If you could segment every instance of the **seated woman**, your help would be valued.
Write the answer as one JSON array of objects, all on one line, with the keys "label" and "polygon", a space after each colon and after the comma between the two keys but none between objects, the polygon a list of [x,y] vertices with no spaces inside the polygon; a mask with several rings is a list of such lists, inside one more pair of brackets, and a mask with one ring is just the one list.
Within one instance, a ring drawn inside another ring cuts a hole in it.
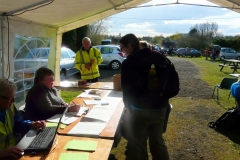
[{"label": "seated woman", "polygon": [[240,77],[239,77],[237,82],[233,83],[231,86],[230,91],[232,95],[235,99],[237,104],[236,109],[239,110],[240,108]]},{"label": "seated woman", "polygon": [[[24,119],[35,120],[43,119],[47,119],[55,115],[56,114],[62,114],[64,111],[67,105],[67,103],[59,96],[57,91],[55,87],[53,86],[54,82],[54,75],[53,71],[47,68],[43,67],[37,70],[36,73],[33,86],[29,91],[26,98],[25,103],[26,101]],[[73,105],[75,106],[70,106],[68,110],[70,112],[77,112],[81,106],[77,105]]]}]

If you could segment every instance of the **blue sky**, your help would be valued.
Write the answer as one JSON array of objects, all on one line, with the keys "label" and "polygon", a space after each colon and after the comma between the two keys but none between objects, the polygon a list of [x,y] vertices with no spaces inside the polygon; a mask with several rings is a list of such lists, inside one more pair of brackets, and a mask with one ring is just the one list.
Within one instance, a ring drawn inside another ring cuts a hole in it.
[{"label": "blue sky", "polygon": [[[191,27],[196,24],[200,24],[208,22],[214,22],[218,24],[218,31],[224,35],[240,35],[240,13],[239,13],[223,8],[203,7],[199,6],[185,5],[176,4],[174,5],[166,5],[150,7],[144,7],[131,9],[109,17],[109,35],[119,35],[120,32],[122,36],[128,33],[133,33],[139,37],[146,36],[155,36],[159,35],[168,36],[177,33],[188,33]],[[217,5],[205,0],[178,0],[179,4],[180,3],[185,3],[207,5],[215,6]],[[141,6],[150,5],[173,3],[177,1],[177,0],[153,0]]]}]

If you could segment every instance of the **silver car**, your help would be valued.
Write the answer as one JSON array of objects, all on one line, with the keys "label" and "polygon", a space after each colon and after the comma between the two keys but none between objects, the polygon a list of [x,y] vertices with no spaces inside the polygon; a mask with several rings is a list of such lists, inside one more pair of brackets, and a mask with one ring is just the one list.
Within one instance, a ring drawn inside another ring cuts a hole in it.
[{"label": "silver car", "polygon": [[235,59],[240,60],[240,53],[239,53],[233,49],[231,48],[226,47],[222,47],[218,56],[219,59],[220,57],[220,60],[229,59]]},{"label": "silver car", "polygon": [[[26,78],[34,77],[35,73],[36,70],[41,67],[46,67],[48,63],[48,58],[50,50],[50,48],[35,48],[31,50],[27,54],[20,56],[20,55],[14,59],[15,76],[14,77],[15,81],[18,81],[19,77],[15,75],[19,75],[19,73],[24,74],[20,77],[28,77]],[[63,47],[61,48],[60,65],[60,76],[61,80],[65,80],[65,78],[71,75],[79,72],[75,67],[75,62],[74,64],[76,54],[70,49],[68,48]]]},{"label": "silver car", "polygon": [[116,70],[120,69],[121,65],[125,58],[125,56],[123,52],[121,52],[120,47],[116,45],[99,45],[97,46],[93,46],[93,47],[98,49],[101,53],[102,54],[103,62],[98,66],[102,67],[101,66],[109,67],[114,70]]}]

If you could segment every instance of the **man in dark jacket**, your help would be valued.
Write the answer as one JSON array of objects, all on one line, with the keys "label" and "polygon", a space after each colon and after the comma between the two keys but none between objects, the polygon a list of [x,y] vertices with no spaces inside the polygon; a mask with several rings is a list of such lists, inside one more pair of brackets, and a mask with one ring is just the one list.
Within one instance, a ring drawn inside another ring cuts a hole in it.
[{"label": "man in dark jacket", "polygon": [[[135,35],[131,34],[127,34],[121,38],[120,43],[121,50],[122,50],[128,58],[122,63],[121,72],[121,83],[123,94],[123,99],[125,106],[127,110],[123,123],[126,130],[126,137],[128,141],[125,154],[126,154],[126,160],[148,160],[147,145],[147,140],[149,137],[149,145],[153,160],[161,160],[159,159],[168,160],[169,158],[168,151],[162,136],[163,130],[164,120],[166,113],[166,108],[169,106],[168,99],[167,99],[160,104],[153,106],[150,105],[151,101],[145,95],[143,90],[144,86],[140,85],[145,83],[141,81],[147,79],[141,76],[147,76],[151,67],[152,60],[149,58],[152,53],[150,49],[146,48],[139,50],[139,42]],[[153,54],[160,54],[157,52]]]}]

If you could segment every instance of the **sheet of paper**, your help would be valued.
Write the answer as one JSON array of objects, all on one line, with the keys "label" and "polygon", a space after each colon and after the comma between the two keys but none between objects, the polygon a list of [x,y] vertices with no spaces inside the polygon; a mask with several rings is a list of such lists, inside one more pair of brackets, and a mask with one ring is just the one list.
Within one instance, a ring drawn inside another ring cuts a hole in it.
[{"label": "sheet of paper", "polygon": [[76,116],[81,116],[82,114],[86,114],[87,111],[88,113],[89,107],[80,107],[80,110],[77,112],[68,112],[65,114]]},{"label": "sheet of paper", "polygon": [[46,121],[51,122],[53,122],[58,123],[62,115],[63,114],[57,114],[52,117],[46,120]]},{"label": "sheet of paper", "polygon": [[46,122],[46,127],[54,127],[58,126],[58,123]]},{"label": "sheet of paper", "polygon": [[121,98],[122,100],[123,94],[122,96],[122,91],[116,91],[112,90],[108,92],[105,96],[106,97],[117,98]]},{"label": "sheet of paper", "polygon": [[103,106],[103,107],[99,105],[95,106],[91,109],[91,111],[84,117],[95,119],[101,120],[107,122],[109,121],[115,111],[115,108],[107,108]]},{"label": "sheet of paper", "polygon": [[94,98],[98,98],[101,96],[98,94],[94,94],[88,93],[93,90],[90,89],[88,90],[84,90],[84,92],[83,92],[79,95],[76,97],[83,97]]},{"label": "sheet of paper", "polygon": [[89,153],[61,153],[61,154],[58,160],[88,160],[89,156]]},{"label": "sheet of paper", "polygon": [[66,124],[61,124],[60,127],[62,129],[64,129],[66,126]]},{"label": "sheet of paper", "polygon": [[[77,120],[79,118],[72,116],[74,115],[70,115],[64,114],[66,115],[62,118],[61,122],[65,124],[69,124]],[[51,122],[53,122],[58,123],[62,115],[63,114],[57,114],[52,117],[46,120],[46,121]]]},{"label": "sheet of paper", "polygon": [[90,94],[87,92],[82,92],[81,94],[76,97],[80,97],[85,98],[83,97],[92,98],[99,98],[101,96],[97,95]]},{"label": "sheet of paper", "polygon": [[98,141],[92,141],[88,140],[90,141],[84,140],[78,140],[72,139],[74,140],[68,141],[68,142],[64,148],[64,149],[73,150],[91,151],[95,151],[97,147],[98,143]]},{"label": "sheet of paper", "polygon": [[80,122],[72,128],[68,133],[70,135],[82,136],[93,137],[98,137],[99,135],[106,126],[108,124],[105,122],[106,123],[102,122]]},{"label": "sheet of paper", "polygon": [[110,86],[109,85],[105,85],[105,86],[102,87],[104,88],[110,88]]},{"label": "sheet of paper", "polygon": [[70,124],[78,119],[78,117],[68,117],[66,118],[60,122],[64,123],[62,124]]},{"label": "sheet of paper", "polygon": [[84,100],[85,104],[87,105],[98,104],[105,105],[109,105],[109,102],[105,99],[101,99],[103,100]]}]

